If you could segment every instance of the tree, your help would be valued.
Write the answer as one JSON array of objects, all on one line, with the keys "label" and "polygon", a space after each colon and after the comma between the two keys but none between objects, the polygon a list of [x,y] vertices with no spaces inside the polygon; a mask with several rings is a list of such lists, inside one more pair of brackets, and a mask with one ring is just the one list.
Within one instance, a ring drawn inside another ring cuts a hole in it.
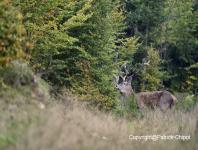
[{"label": "tree", "polygon": [[[147,1],[141,0],[128,0],[126,1],[122,1],[125,9],[125,13],[126,17],[125,21],[127,25],[127,27],[126,31],[128,36],[135,36],[140,37],[138,41],[140,45],[139,45],[138,49],[134,54],[133,60],[132,60],[130,65],[128,65],[128,69],[131,74],[134,74],[133,82],[132,84],[135,91],[147,90],[151,90],[159,88],[159,81],[160,81],[162,77],[160,71],[160,67],[161,59],[156,52],[158,50],[154,50],[151,52],[152,47],[154,47],[154,49],[158,49],[158,48],[155,43],[155,36],[159,34],[155,31],[162,22],[163,22],[164,18],[163,10],[164,4],[165,4],[163,0],[151,0]],[[152,66],[150,69],[146,68],[142,65],[143,61],[151,57],[151,53],[154,52],[153,57],[156,57],[157,65]],[[152,68],[152,67],[156,67],[157,68]]]},{"label": "tree", "polygon": [[28,44],[26,41],[26,32],[22,22],[23,22],[23,17],[21,13],[14,7],[12,5],[8,0],[4,0],[0,2],[0,65],[3,66],[7,65],[10,62],[16,59],[22,59],[26,57],[27,56],[24,51],[28,46]]},{"label": "tree", "polygon": [[75,0],[62,0],[54,1],[56,0],[51,0],[47,2],[43,0],[22,1],[14,2],[17,6],[19,6],[25,16],[25,23],[28,34],[34,44],[34,48],[31,53],[32,57],[31,62],[33,66],[38,72],[42,72],[42,77],[52,83],[52,85],[59,86],[70,86],[74,83],[70,79],[71,75],[80,71],[78,66],[75,63],[80,60],[84,51],[81,47],[76,46],[75,44],[79,39],[71,36],[69,30],[83,25],[83,23],[92,15],[87,12],[91,5],[91,1],[79,2]]},{"label": "tree", "polygon": [[[91,85],[94,85],[95,89],[98,89],[99,93],[102,94],[98,99],[107,107],[115,106],[117,93],[112,82],[113,76],[117,69],[117,63],[114,61],[117,54],[117,51],[119,47],[119,44],[116,44],[120,37],[124,28],[123,20],[124,18],[120,9],[118,1],[114,1],[110,0],[111,1],[101,0],[93,0],[93,6],[91,10],[93,14],[87,21],[84,27],[71,30],[74,36],[78,36],[79,40],[78,45],[84,48],[88,56],[90,56],[87,60],[89,65],[85,65],[89,68],[83,70],[89,70],[89,76],[91,80],[92,84]],[[90,87],[90,82],[87,86],[87,82],[83,82],[81,86]],[[83,90],[88,88],[81,88],[82,92]],[[99,94],[93,94],[96,96]],[[74,86],[77,87],[79,86]]]},{"label": "tree", "polygon": [[198,55],[197,50],[198,46],[197,44],[196,29],[198,21],[197,13],[193,10],[194,4],[194,0],[183,0],[179,1],[173,0],[167,0],[166,5],[164,12],[166,18],[163,24],[162,28],[161,37],[158,37],[159,41],[158,45],[162,45],[165,55],[164,55],[166,70],[169,74],[169,76],[165,83],[166,83],[166,86],[171,86],[173,89],[182,91],[193,90],[192,87],[195,88],[193,84],[196,83],[194,79],[197,78],[196,75],[197,74],[195,70],[190,67],[198,62]]},{"label": "tree", "polygon": [[162,72],[160,70],[160,61],[161,61],[158,51],[151,47],[151,48],[148,49],[147,59],[148,59],[149,61],[148,65],[145,66],[143,70],[141,75],[143,80],[142,83],[142,91],[148,91],[146,90],[151,91],[158,90],[159,87],[162,86],[161,83],[162,76]]},{"label": "tree", "polygon": [[153,31],[163,20],[163,12],[164,0],[151,0],[147,1],[143,0],[128,0],[123,2],[126,14],[126,19],[127,27],[128,25],[126,32],[127,30],[128,35],[134,35],[139,36],[142,42],[147,46],[152,41],[151,31]]},{"label": "tree", "polygon": [[80,1],[76,0],[51,0],[47,2],[43,0],[39,0],[23,1],[19,0],[13,2],[16,6],[20,8],[25,17],[25,25],[29,36],[32,40],[34,44],[34,48],[31,53],[32,55],[31,63],[37,72],[41,72],[43,78],[50,82],[55,87],[61,88],[65,87],[78,94],[83,99],[94,101],[102,107],[109,109],[115,106],[117,93],[112,83],[113,75],[117,68],[117,64],[114,62],[117,51],[120,46],[117,42],[121,36],[123,28],[124,28],[122,11],[120,10],[119,1],[93,0],[84,0]]}]

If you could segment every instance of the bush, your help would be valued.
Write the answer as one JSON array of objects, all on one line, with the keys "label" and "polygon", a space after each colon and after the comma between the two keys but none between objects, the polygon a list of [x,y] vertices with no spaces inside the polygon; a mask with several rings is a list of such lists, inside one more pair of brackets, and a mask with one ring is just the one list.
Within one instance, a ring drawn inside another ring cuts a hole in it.
[{"label": "bush", "polygon": [[136,117],[137,117],[142,114],[140,112],[138,109],[137,102],[136,104],[135,96],[134,95],[130,96],[130,97],[126,99],[126,102],[123,108],[123,104],[121,104],[122,102],[120,101],[120,105],[117,105],[119,106],[115,109],[115,113],[119,116],[122,116],[123,118],[123,116],[127,118]]},{"label": "bush", "polygon": [[148,60],[150,61],[149,65],[144,68],[142,72],[142,81],[143,79],[142,86],[142,91],[152,91],[156,90],[161,86],[160,84],[162,76],[163,75],[161,71],[160,72],[160,68],[159,66],[161,62],[159,54],[157,50],[151,47],[151,48],[148,49],[147,54]]},{"label": "bush", "polygon": [[196,105],[198,101],[198,98],[194,95],[188,95],[183,98],[185,99],[179,100],[181,101],[177,104],[177,108],[182,110],[185,111],[192,111],[193,109]]},{"label": "bush", "polygon": [[6,85],[8,85],[12,87],[18,87],[27,85],[31,85],[34,81],[34,74],[30,68],[29,68],[27,64],[22,62],[23,61],[14,61],[10,63],[11,64],[5,67],[0,69],[0,75],[2,82]]},{"label": "bush", "polygon": [[24,58],[25,56],[24,50],[27,44],[25,41],[26,41],[26,32],[22,22],[23,17],[17,9],[11,5],[11,3],[7,0],[2,0],[0,3],[0,65],[3,66],[10,62],[10,61],[21,58]]},{"label": "bush", "polygon": [[28,64],[22,61],[14,61],[9,64],[9,65],[0,68],[0,96],[4,101],[20,103],[32,102],[36,101],[43,102],[47,102],[50,98],[49,90],[49,86],[41,79],[35,75],[31,68],[28,65]]}]

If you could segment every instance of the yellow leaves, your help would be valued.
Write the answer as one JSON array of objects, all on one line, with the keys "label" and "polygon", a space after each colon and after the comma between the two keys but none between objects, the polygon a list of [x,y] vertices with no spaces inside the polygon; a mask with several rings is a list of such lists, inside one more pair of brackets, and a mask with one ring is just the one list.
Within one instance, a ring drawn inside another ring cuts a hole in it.
[{"label": "yellow leaves", "polygon": [[8,5],[10,2],[10,0],[4,0],[1,2],[5,5]]},{"label": "yellow leaves", "polygon": [[33,44],[29,42],[26,42],[25,47],[28,49],[32,49],[33,48]]},{"label": "yellow leaves", "polygon": [[[19,25],[18,25],[16,29],[18,33],[20,33],[22,35],[26,34],[26,31],[23,25],[21,24]],[[12,35],[11,34],[11,36],[12,36]]]},{"label": "yellow leaves", "polygon": [[92,6],[92,0],[88,0],[82,8],[83,9],[80,9],[77,13],[76,11],[76,15],[73,16],[64,23],[64,29],[67,30],[71,28],[77,27],[83,25],[85,21],[91,17],[93,13],[87,13]]},{"label": "yellow leaves", "polygon": [[22,14],[20,13],[19,12],[16,16],[16,17],[18,20],[22,20],[23,18]]},{"label": "yellow leaves", "polygon": [[[120,10],[119,9],[120,6],[115,7],[112,11],[110,16],[111,18],[109,19],[112,19],[113,23],[113,24],[115,27],[113,28],[117,28],[117,30],[123,29],[121,30],[123,30],[125,26],[123,23],[123,19],[124,20],[127,18],[122,14],[124,13]],[[118,32],[120,32],[119,30]]]},{"label": "yellow leaves", "polygon": [[160,85],[162,75],[162,71],[161,73],[159,69],[160,62],[160,58],[159,54],[157,50],[151,47],[150,47],[147,52],[147,58],[149,61],[149,65],[145,66],[145,68],[142,75],[143,77],[144,82],[142,86],[142,90],[144,91],[149,90],[147,91],[156,90]]},{"label": "yellow leaves", "polygon": [[196,76],[190,75],[186,81],[187,86],[190,87],[194,85],[196,83],[198,83],[198,77]]},{"label": "yellow leaves", "polygon": [[131,58],[134,54],[140,45],[138,42],[139,38],[133,37],[129,38],[126,38],[125,41],[122,41],[122,45],[124,45],[120,48],[119,53],[124,60],[127,60],[125,59],[129,57]]},{"label": "yellow leaves", "polygon": [[[26,31],[23,25],[22,21],[23,17],[19,11],[13,7],[11,3],[8,2],[10,1],[4,0],[0,2],[0,13],[2,13],[1,21],[0,26],[1,31],[0,46],[0,65],[4,66],[10,62],[17,59],[22,59],[27,58],[27,56],[24,52],[25,47]],[[3,14],[2,12],[3,10]]]},{"label": "yellow leaves", "polygon": [[0,40],[0,52],[1,52],[5,50],[5,43],[4,42]]},{"label": "yellow leaves", "polygon": [[25,54],[23,50],[21,49],[22,50],[18,50],[16,56],[16,58],[20,59],[21,58],[25,58]]},{"label": "yellow leaves", "polygon": [[149,47],[147,54],[148,52],[148,60],[150,60],[150,67],[155,67],[159,65],[160,61],[160,57],[158,51],[151,47],[150,49]]},{"label": "yellow leaves", "polygon": [[58,30],[58,27],[55,21],[49,21],[47,25],[48,26],[52,29],[54,30]]},{"label": "yellow leaves", "polygon": [[4,66],[12,60],[12,57],[0,57],[0,64],[2,64]]},{"label": "yellow leaves", "polygon": [[4,56],[0,56],[0,64],[3,66],[5,66],[9,63],[14,60],[21,59],[29,59],[29,55],[25,54],[23,50],[18,50],[16,54],[17,55],[10,55]]}]

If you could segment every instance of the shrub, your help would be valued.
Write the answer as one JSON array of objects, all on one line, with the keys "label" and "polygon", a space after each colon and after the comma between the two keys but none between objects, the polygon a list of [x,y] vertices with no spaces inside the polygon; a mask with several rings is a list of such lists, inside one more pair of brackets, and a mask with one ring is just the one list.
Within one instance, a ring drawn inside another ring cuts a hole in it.
[{"label": "shrub", "polygon": [[22,62],[23,61],[14,61],[10,63],[11,64],[5,67],[0,69],[0,75],[4,84],[8,85],[12,87],[17,87],[27,85],[31,85],[33,82],[34,78],[34,74],[30,68],[29,68],[27,64]]},{"label": "shrub", "polygon": [[184,99],[180,100],[181,101],[177,104],[177,108],[180,109],[184,111],[192,111],[193,109],[196,105],[198,101],[198,98],[194,95],[186,95],[188,96],[184,97]]},{"label": "shrub", "polygon": [[115,110],[115,112],[118,116],[122,116],[123,118],[123,116],[127,118],[136,117],[137,117],[142,114],[140,112],[138,109],[137,102],[136,104],[135,96],[133,95],[131,96],[130,97],[126,99],[126,103],[124,107],[123,107],[121,103],[122,103],[121,101],[119,106],[118,104],[118,106]]},{"label": "shrub", "polygon": [[161,62],[159,54],[157,50],[152,48],[152,47],[148,49],[147,54],[148,60],[150,61],[149,65],[144,68],[142,72],[142,81],[143,79],[142,86],[142,91],[146,91],[157,90],[159,88],[162,76],[162,71],[161,73],[160,68],[159,66]]},{"label": "shrub", "polygon": [[27,101],[37,100],[35,101],[45,102],[50,99],[49,88],[49,87],[43,80],[36,76],[32,70],[28,65],[26,62],[20,61],[14,61],[9,64],[9,65],[0,68],[0,89],[4,89],[0,91],[0,95],[2,99],[7,99],[8,101],[20,101],[20,103],[25,103],[24,97],[23,99],[22,97],[20,100],[16,100],[18,95],[22,95],[25,97],[28,97]]},{"label": "shrub", "polygon": [[7,0],[2,0],[0,3],[0,65],[3,66],[5,65],[11,61],[16,59],[23,58],[25,57],[24,48],[25,48],[27,43],[25,42],[26,38],[26,32],[22,22],[23,17],[17,9],[11,5],[11,3]]}]

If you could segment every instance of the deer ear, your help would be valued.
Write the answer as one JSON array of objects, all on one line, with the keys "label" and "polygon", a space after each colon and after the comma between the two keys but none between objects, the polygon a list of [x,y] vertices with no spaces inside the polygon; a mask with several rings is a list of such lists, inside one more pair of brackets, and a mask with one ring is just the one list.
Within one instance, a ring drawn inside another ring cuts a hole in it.
[{"label": "deer ear", "polygon": [[118,83],[122,83],[124,80],[120,75],[119,78]]},{"label": "deer ear", "polygon": [[127,77],[127,82],[131,84],[132,79],[132,75]]}]

